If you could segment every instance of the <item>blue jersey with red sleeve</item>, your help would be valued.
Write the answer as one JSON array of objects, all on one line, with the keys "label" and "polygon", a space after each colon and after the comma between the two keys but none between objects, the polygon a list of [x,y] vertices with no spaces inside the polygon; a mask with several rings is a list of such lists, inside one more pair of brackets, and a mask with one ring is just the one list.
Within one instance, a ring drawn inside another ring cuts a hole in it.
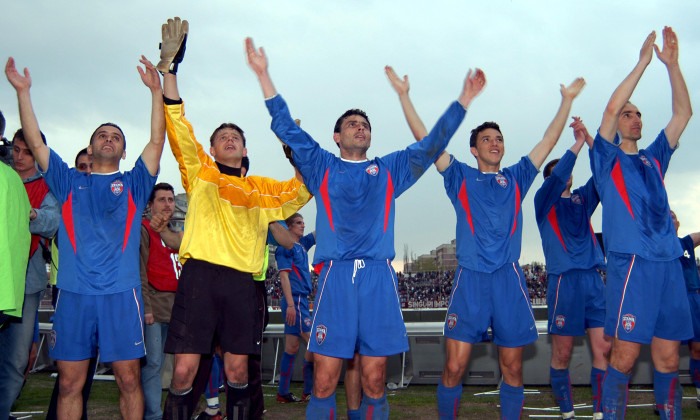
[{"label": "blue jersey with red sleeve", "polygon": [[62,213],[58,234],[60,268],[58,272],[57,287],[75,293],[90,295],[113,294],[141,287],[139,257],[141,226],[141,216],[156,180],[155,176],[151,175],[140,156],[132,171],[106,174],[93,173],[88,175],[69,168],[55,152],[51,149],[49,165],[44,177],[51,191],[62,206]]},{"label": "blue jersey with red sleeve", "polygon": [[590,151],[592,171],[596,187],[603,205],[603,229],[606,252],[614,252],[638,255],[651,261],[669,261],[680,257],[683,253],[670,214],[670,210],[664,182],[664,177],[674,150],[670,146],[663,130],[647,149],[639,150],[638,154],[626,154],[617,146],[618,136],[614,138],[615,144],[608,142],[598,134]]},{"label": "blue jersey with red sleeve", "polygon": [[696,264],[695,251],[694,253],[695,245],[690,235],[684,237],[679,239],[684,252],[680,259],[682,265],[684,278],[686,283],[687,290],[692,291],[700,289],[700,277],[698,273],[698,268]]},{"label": "blue jersey with red sleeve", "polygon": [[295,243],[292,249],[288,249],[278,246],[275,252],[275,256],[279,271],[285,271],[289,272],[289,276],[292,295],[308,296],[312,290],[312,286],[309,268],[308,253],[309,249],[316,244],[313,232],[300,238],[299,243]]},{"label": "blue jersey with red sleeve", "polygon": [[487,273],[491,273],[508,263],[518,262],[521,250],[522,230],[522,202],[538,171],[526,155],[519,162],[496,173],[484,173],[454,159],[442,174],[446,191],[453,205],[457,216],[456,241],[457,257],[460,265],[471,270]]},{"label": "blue jersey with red sleeve", "polygon": [[565,191],[577,157],[573,152],[568,149],[536,194],[534,199],[536,218],[541,237],[548,273],[553,274],[560,274],[573,269],[605,268],[603,255],[590,222],[590,218],[600,201],[592,178],[583,186],[573,191],[569,197],[560,196]]},{"label": "blue jersey with red sleeve", "polygon": [[380,157],[360,162],[344,160],[325,150],[305,132],[295,124],[282,97],[278,95],[265,101],[272,119],[272,128],[276,135],[292,149],[295,163],[300,172],[309,191],[315,196],[317,209],[316,226],[317,247],[315,253],[314,264],[335,260],[367,259],[372,260],[394,259],[394,225],[395,199],[416,182],[445,148],[467,112],[458,102],[454,102],[442,116],[428,135],[421,141],[413,143],[405,149]]}]

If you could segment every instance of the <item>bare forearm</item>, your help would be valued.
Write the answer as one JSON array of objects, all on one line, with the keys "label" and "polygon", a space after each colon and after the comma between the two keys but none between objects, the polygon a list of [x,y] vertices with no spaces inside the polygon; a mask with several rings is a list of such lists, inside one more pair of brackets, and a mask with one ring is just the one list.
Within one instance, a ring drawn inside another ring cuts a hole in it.
[{"label": "bare forearm", "polygon": [[289,231],[283,226],[279,223],[275,222],[271,222],[268,227],[273,237],[278,244],[284,248],[288,249],[292,249],[294,245],[295,241]]},{"label": "bare forearm", "polygon": [[268,71],[258,73],[256,72],[260,85],[262,89],[263,95],[266,98],[270,98],[278,94],[277,93]]},{"label": "bare forearm", "polygon": [[538,170],[554,147],[559,139],[566,123],[571,107],[574,98],[567,97],[563,97],[559,108],[553,120],[548,127],[542,139],[535,147],[532,151],[529,156],[535,166]]},{"label": "bare forearm", "polygon": [[42,140],[39,125],[33,108],[29,89],[17,91],[18,104],[21,124],[27,145],[31,149],[36,161],[43,170],[48,169],[49,157],[49,150]]},{"label": "bare forearm", "polygon": [[289,277],[289,273],[286,271],[280,271],[280,281],[284,296],[289,306],[294,306],[292,291],[291,293],[291,286]]},{"label": "bare forearm", "polygon": [[177,78],[175,74],[167,73],[163,75],[163,88],[164,96],[170,99],[175,100],[179,100],[180,98],[177,82]]},{"label": "bare forearm", "polygon": [[152,98],[151,125],[151,134],[149,143],[146,146],[142,154],[142,158],[151,175],[157,175],[159,168],[159,164],[165,141],[165,115],[163,110],[164,104],[162,91],[158,89],[151,90]]},{"label": "bare forearm", "polygon": [[427,130],[414,107],[408,93],[398,95],[405,118],[416,141],[420,141],[428,134]]},{"label": "bare forearm", "polygon": [[606,107],[600,127],[600,133],[603,138],[609,141],[612,141],[617,130],[617,119],[623,107],[629,100],[644,72],[648,64],[640,60],[632,71],[620,84],[613,93]]},{"label": "bare forearm", "polygon": [[183,232],[181,231],[177,232],[173,231],[166,227],[160,233],[161,237],[166,245],[167,246],[173,249],[178,249],[180,248],[183,236]]}]

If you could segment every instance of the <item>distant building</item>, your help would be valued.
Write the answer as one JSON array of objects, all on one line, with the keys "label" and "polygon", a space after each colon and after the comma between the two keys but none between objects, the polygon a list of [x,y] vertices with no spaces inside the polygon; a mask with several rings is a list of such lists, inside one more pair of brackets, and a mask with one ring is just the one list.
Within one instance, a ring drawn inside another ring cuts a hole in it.
[{"label": "distant building", "polygon": [[418,256],[412,261],[405,265],[404,271],[409,273],[412,272],[456,270],[458,266],[458,261],[456,255],[456,241],[454,238],[450,243],[440,245],[435,249],[430,251],[430,254],[426,254]]}]

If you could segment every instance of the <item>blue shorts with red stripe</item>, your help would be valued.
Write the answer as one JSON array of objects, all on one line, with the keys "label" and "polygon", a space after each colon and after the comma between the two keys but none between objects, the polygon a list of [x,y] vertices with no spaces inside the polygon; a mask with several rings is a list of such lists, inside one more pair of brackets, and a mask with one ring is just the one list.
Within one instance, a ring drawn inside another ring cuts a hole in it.
[{"label": "blue shorts with red stripe", "polygon": [[50,358],[63,361],[80,361],[95,357],[99,346],[100,361],[107,362],[138,359],[145,356],[143,321],[143,309],[141,291],[140,287],[125,292],[103,295],[86,295],[60,290],[57,300],[50,340]]},{"label": "blue shorts with red stripe", "polygon": [[655,261],[647,260],[637,255],[609,252],[607,263],[606,312],[605,333],[622,340],[647,344],[651,343],[653,337],[676,341],[691,339],[693,335],[693,329],[685,284],[680,260],[664,261]]},{"label": "blue shorts with red stripe", "polygon": [[569,336],[584,336],[588,328],[603,328],[605,321],[605,285],[600,275],[596,269],[587,270],[570,270],[558,275],[554,274],[548,275],[547,303],[548,307],[548,330],[549,334]]},{"label": "blue shorts with red stripe", "polygon": [[486,273],[470,270],[461,266],[457,270],[448,307],[444,330],[444,337],[469,343],[477,343],[482,341],[487,330],[491,326],[494,344],[506,347],[519,347],[536,341],[538,337],[534,315],[532,310],[525,278],[520,266],[516,263],[508,263],[492,273]]},{"label": "blue shorts with red stripe", "polygon": [[285,298],[281,298],[281,311],[285,326],[284,327],[284,333],[301,337],[301,333],[309,333],[311,330],[311,321],[309,308],[308,297],[300,295],[293,295],[294,306],[296,313],[295,322],[294,326],[289,324],[286,319],[286,313],[288,306],[287,302]]},{"label": "blue shorts with red stripe", "polygon": [[350,359],[356,350],[362,355],[381,357],[401,353],[409,350],[407,334],[402,315],[396,275],[389,260],[343,260],[326,262],[320,273],[317,294],[315,302],[311,334],[308,350],[327,356]]}]

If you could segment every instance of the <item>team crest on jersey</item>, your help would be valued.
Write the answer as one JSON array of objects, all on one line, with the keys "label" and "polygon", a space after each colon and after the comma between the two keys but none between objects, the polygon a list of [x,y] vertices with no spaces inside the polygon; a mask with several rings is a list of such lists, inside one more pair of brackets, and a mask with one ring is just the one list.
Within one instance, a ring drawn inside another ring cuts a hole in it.
[{"label": "team crest on jersey", "polygon": [[630,314],[624,314],[622,318],[622,325],[624,329],[628,333],[632,331],[634,327],[636,322],[636,318],[634,315]]},{"label": "team crest on jersey", "polygon": [[375,164],[371,164],[371,165],[367,167],[365,171],[370,175],[375,176],[377,176],[379,171],[379,169],[377,165]]},{"label": "team crest on jersey", "polygon": [[56,342],[56,332],[55,330],[51,330],[50,333],[49,343],[52,350],[53,349],[54,349]]},{"label": "team crest on jersey", "polygon": [[325,339],[326,337],[327,332],[327,328],[323,325],[319,325],[316,329],[316,340],[319,345],[321,345]]},{"label": "team crest on jersey", "polygon": [[642,162],[647,166],[650,168],[652,167],[651,163],[647,158],[646,156],[642,155],[639,156],[639,157]]},{"label": "team crest on jersey", "polygon": [[110,187],[112,192],[116,196],[118,196],[123,192],[124,186],[123,182],[121,180],[117,180],[113,182],[112,182]]},{"label": "team crest on jersey", "polygon": [[308,317],[307,316],[304,320],[304,324],[308,327],[312,326],[311,325],[311,319]]},{"label": "team crest on jersey", "polygon": [[571,196],[571,200],[576,204],[581,205],[582,201],[581,197],[577,194],[575,194]]},{"label": "team crest on jersey", "polygon": [[564,327],[565,323],[565,317],[562,315],[557,315],[555,319],[555,323],[558,329],[562,329]]},{"label": "team crest on jersey", "polygon": [[458,320],[458,316],[456,314],[452,313],[453,314],[449,314],[447,318],[447,323],[449,330],[452,330],[456,325]]},{"label": "team crest on jersey", "polygon": [[506,177],[501,174],[497,174],[495,178],[498,183],[501,187],[506,188],[508,184],[508,181]]}]

